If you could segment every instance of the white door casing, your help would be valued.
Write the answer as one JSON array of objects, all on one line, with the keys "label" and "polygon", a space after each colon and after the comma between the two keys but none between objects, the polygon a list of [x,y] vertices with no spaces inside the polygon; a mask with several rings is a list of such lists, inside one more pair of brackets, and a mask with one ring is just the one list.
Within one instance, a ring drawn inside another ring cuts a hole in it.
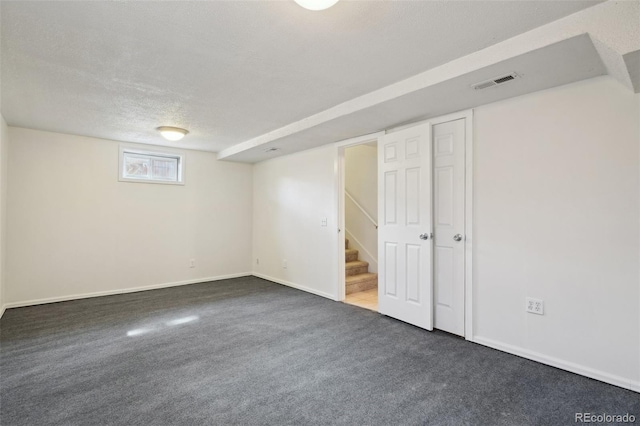
[{"label": "white door casing", "polygon": [[434,238],[433,242],[434,280],[434,326],[438,329],[462,336],[465,336],[465,118],[433,125],[433,144]]},{"label": "white door casing", "polygon": [[381,136],[378,150],[379,226],[378,230],[379,296],[379,312],[428,330],[433,330],[432,263],[432,252],[430,235],[432,231],[431,180],[431,125],[427,123]]}]

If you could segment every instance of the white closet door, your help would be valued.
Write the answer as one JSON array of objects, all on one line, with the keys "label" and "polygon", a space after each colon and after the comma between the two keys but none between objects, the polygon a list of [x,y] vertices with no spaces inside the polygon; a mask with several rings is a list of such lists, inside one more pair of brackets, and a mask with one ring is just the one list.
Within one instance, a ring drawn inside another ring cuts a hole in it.
[{"label": "white closet door", "polygon": [[465,118],[439,124],[433,125],[433,163],[434,195],[434,282],[435,328],[459,335],[464,337],[464,310],[465,296],[464,292],[465,218]]}]

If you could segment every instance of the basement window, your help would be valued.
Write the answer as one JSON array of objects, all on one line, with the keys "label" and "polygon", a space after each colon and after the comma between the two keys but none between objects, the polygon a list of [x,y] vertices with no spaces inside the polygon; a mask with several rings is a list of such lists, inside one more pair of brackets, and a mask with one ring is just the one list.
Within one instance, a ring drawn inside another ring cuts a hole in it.
[{"label": "basement window", "polygon": [[123,147],[121,145],[119,160],[119,181],[130,182],[153,183],[184,185],[184,154],[169,152],[155,152]]}]

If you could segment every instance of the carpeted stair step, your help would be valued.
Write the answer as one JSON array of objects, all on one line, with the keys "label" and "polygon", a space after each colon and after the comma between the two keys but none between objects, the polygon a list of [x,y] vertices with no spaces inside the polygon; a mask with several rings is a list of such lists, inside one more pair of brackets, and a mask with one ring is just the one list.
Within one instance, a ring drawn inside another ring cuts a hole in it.
[{"label": "carpeted stair step", "polygon": [[354,261],[358,260],[358,250],[352,249],[345,249],[345,261],[348,262]]},{"label": "carpeted stair step", "polygon": [[362,274],[354,275],[346,277],[346,295],[350,294],[377,288],[378,276],[376,273],[364,273]]},{"label": "carpeted stair step", "polygon": [[346,276],[351,276],[355,275],[364,274],[368,272],[368,268],[369,264],[365,261],[355,260],[357,261],[346,262],[345,266],[345,270]]}]

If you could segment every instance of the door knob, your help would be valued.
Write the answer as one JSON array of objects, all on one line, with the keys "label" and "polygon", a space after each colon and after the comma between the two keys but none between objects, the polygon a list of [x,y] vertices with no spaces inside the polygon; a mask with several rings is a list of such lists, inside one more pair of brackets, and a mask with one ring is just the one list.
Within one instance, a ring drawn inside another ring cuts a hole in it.
[{"label": "door knob", "polygon": [[429,234],[428,233],[424,233],[419,235],[419,238],[423,240],[428,240],[429,236]]},{"label": "door knob", "polygon": [[457,234],[453,236],[453,240],[457,242],[461,241],[462,240],[462,236],[461,234]]}]

